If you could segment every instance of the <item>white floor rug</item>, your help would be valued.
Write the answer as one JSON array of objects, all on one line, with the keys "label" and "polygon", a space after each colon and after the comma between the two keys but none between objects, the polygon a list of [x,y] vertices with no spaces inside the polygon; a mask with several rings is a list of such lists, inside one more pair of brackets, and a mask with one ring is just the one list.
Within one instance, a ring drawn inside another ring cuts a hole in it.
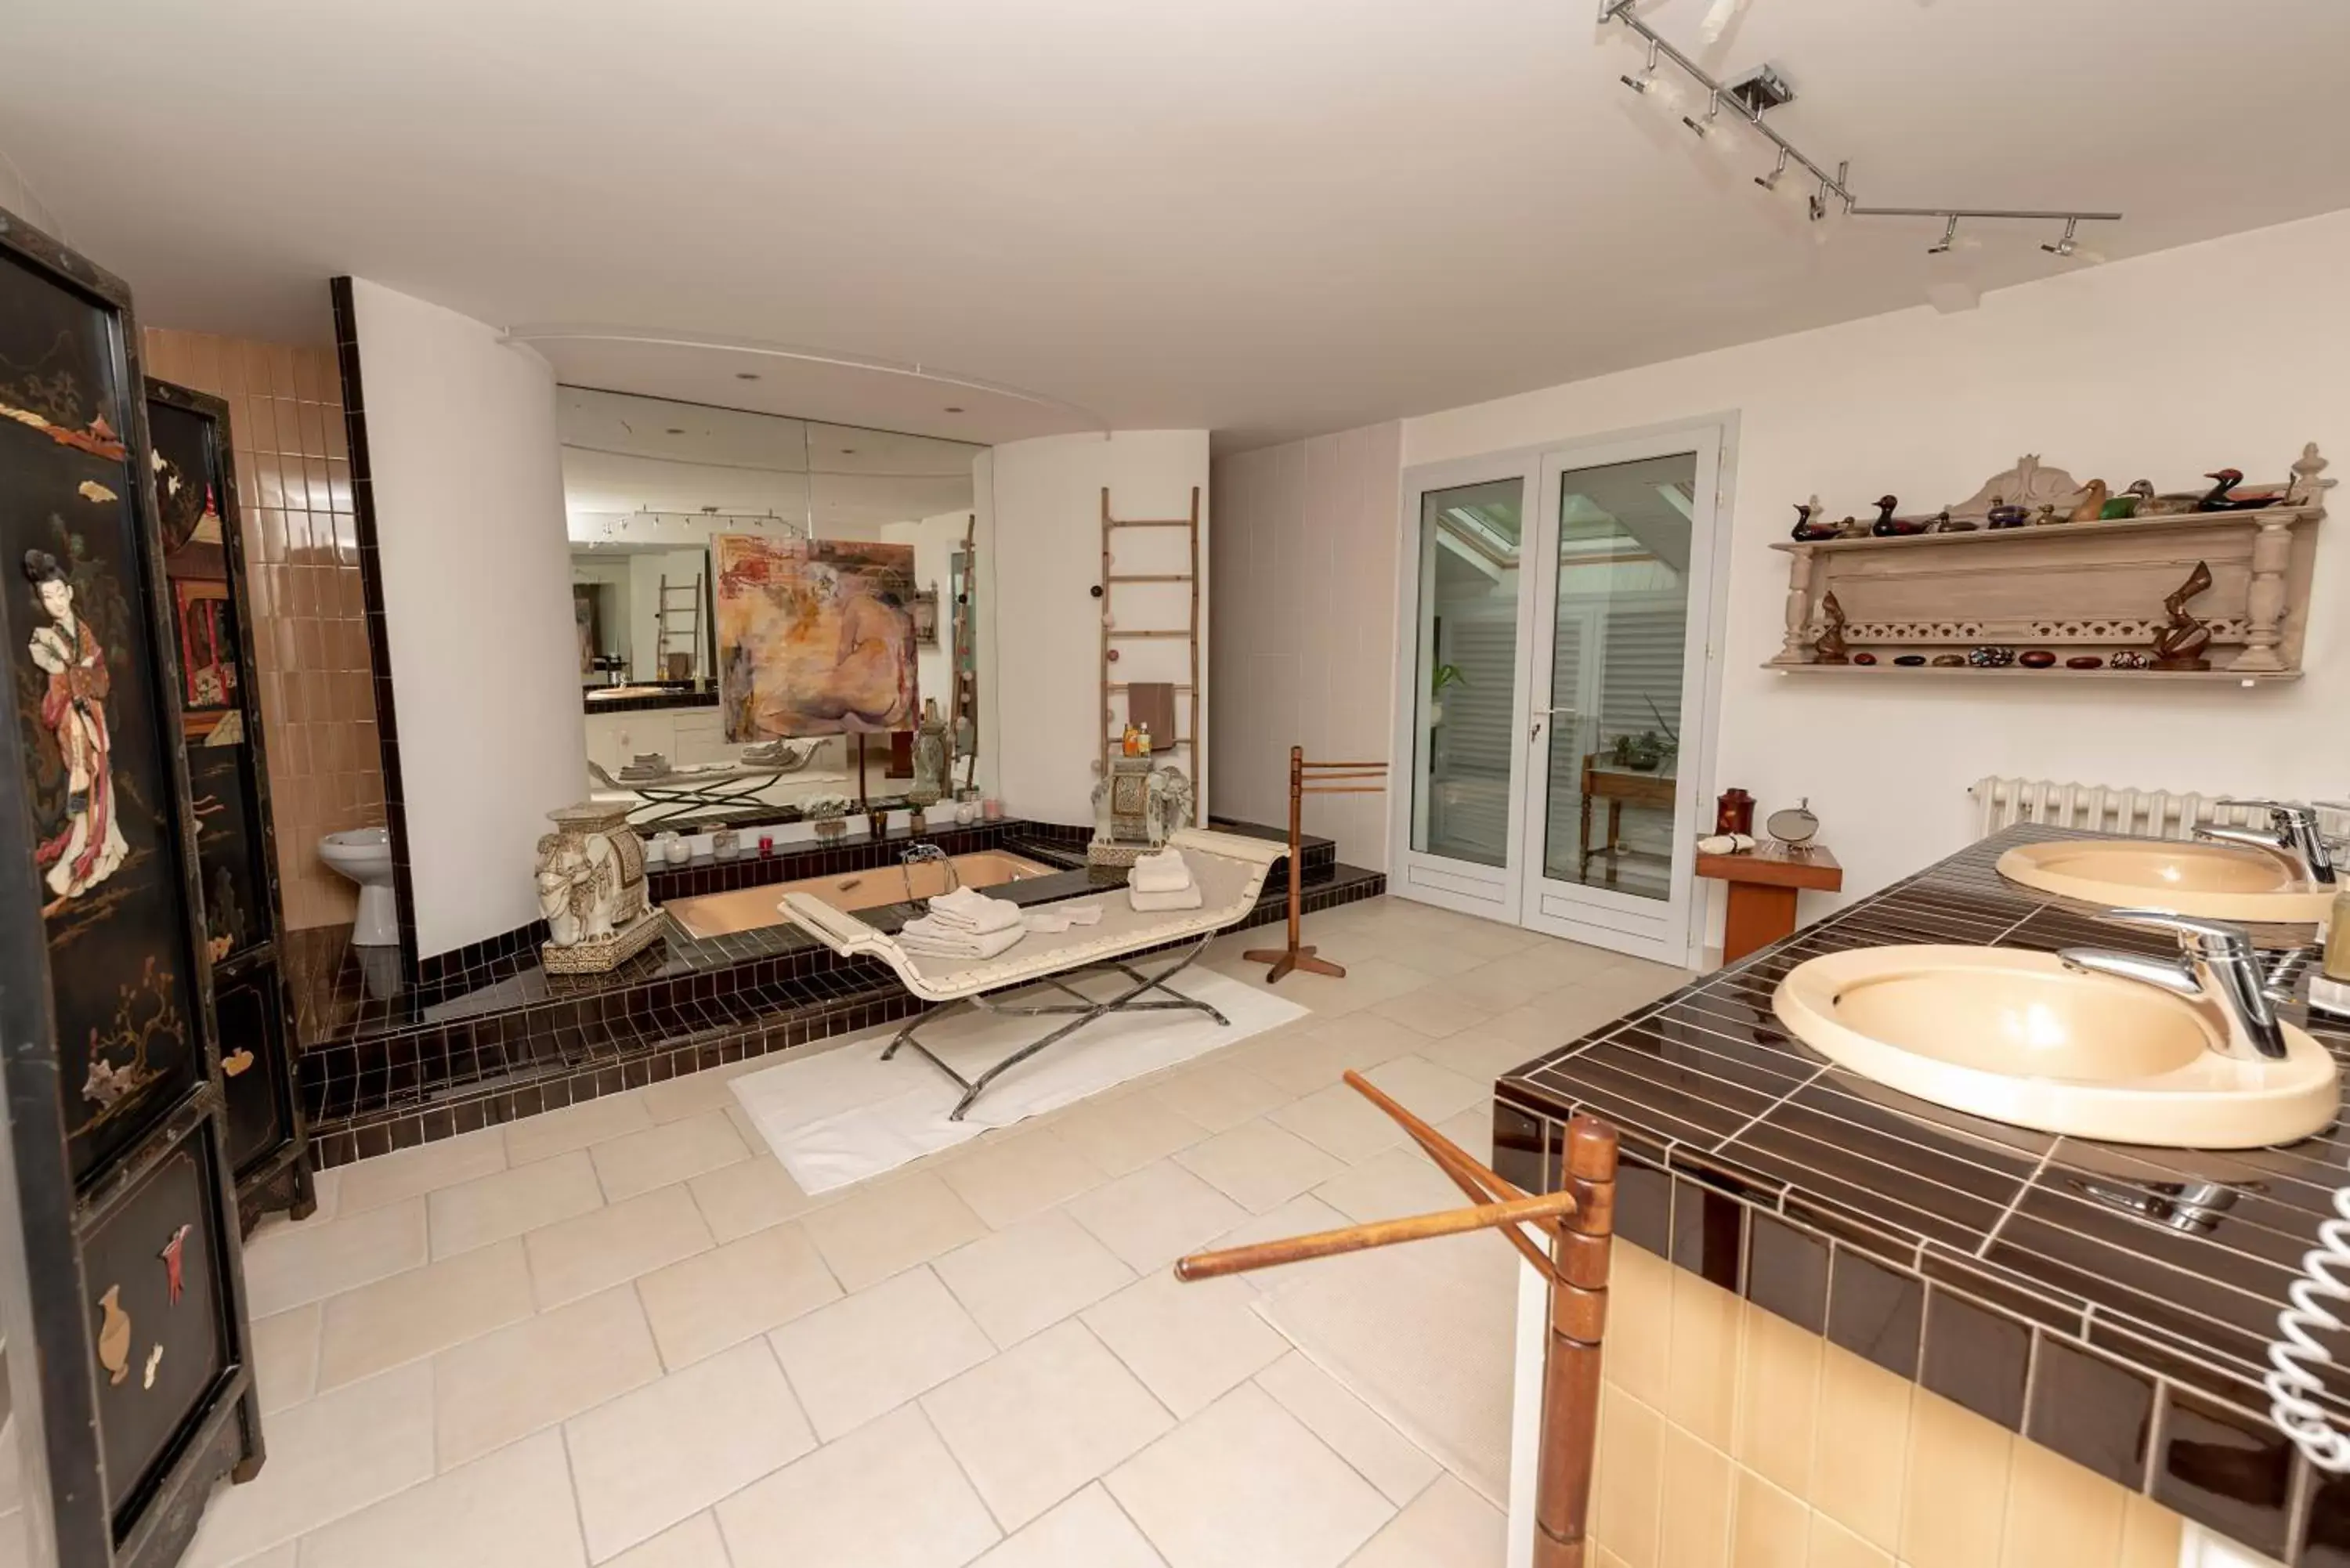
[{"label": "white floor rug", "polygon": [[[734,1079],[731,1087],[794,1179],[806,1193],[819,1193],[881,1174],[911,1159],[1225,1046],[1305,1015],[1308,1009],[1196,965],[1170,982],[1182,993],[1215,1006],[1231,1023],[1225,1027],[1191,1010],[1118,1013],[1102,1018],[992,1082],[960,1123],[947,1118],[962,1091],[909,1046],[887,1063],[879,1058],[896,1030]],[[921,1029],[922,1043],[970,1079],[1066,1020],[966,1013]],[[1119,976],[1093,976],[1077,983],[1087,994],[1105,998],[1131,984]],[[1040,988],[1003,999],[1021,1003],[1050,1002],[1059,993]]]},{"label": "white floor rug", "polygon": [[1411,1243],[1304,1265],[1259,1297],[1255,1309],[1312,1361],[1498,1508],[1507,1508],[1519,1257],[1501,1237],[1479,1233]]}]

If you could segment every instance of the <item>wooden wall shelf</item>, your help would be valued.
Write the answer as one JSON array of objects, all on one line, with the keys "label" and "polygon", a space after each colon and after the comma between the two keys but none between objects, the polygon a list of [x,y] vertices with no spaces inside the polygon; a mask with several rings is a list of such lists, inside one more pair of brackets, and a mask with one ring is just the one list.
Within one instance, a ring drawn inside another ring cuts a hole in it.
[{"label": "wooden wall shelf", "polygon": [[[2252,511],[2199,513],[1957,533],[1774,544],[1791,558],[1782,649],[1766,668],[1883,679],[1912,677],[2257,684],[2299,678],[2319,524],[2325,515],[2324,462],[2312,445],[2295,464],[2287,504]],[[2212,584],[2186,607],[2211,630],[2208,671],[2064,669],[2065,658],[2147,649],[2168,618],[2165,601],[2199,565],[2208,566]],[[1896,666],[1899,654],[1950,651],[1983,645],[2052,651],[2060,661],[2052,669]],[[1846,646],[1877,656],[1875,666],[1818,664],[1815,646],[1825,627],[1824,603],[1832,593],[1842,614]],[[2033,468],[2038,478],[2072,489],[2061,470]],[[2071,498],[2053,491],[2061,514]]]}]

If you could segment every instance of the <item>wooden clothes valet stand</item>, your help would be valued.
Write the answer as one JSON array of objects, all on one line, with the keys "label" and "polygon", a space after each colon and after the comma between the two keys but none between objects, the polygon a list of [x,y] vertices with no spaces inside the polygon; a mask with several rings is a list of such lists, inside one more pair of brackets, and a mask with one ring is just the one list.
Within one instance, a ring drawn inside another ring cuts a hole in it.
[{"label": "wooden clothes valet stand", "polygon": [[[1382,793],[1386,788],[1387,763],[1367,762],[1310,762],[1304,759],[1302,747],[1293,746],[1290,755],[1287,931],[1286,947],[1282,950],[1249,950],[1243,954],[1245,961],[1263,961],[1273,965],[1267,977],[1268,985],[1296,970],[1342,979],[1347,972],[1343,966],[1315,957],[1316,948],[1300,944],[1302,912],[1302,798],[1307,794]],[[1369,784],[1346,783],[1365,778],[1379,782]]]},{"label": "wooden clothes valet stand", "polygon": [[[1611,1256],[1617,1143],[1615,1129],[1592,1116],[1577,1115],[1565,1129],[1561,1190],[1535,1198],[1507,1181],[1351,1070],[1344,1080],[1398,1123],[1472,1202],[1472,1207],[1383,1220],[1185,1257],[1174,1265],[1177,1279],[1189,1282],[1483,1229],[1497,1229],[1548,1284],[1548,1308],[1535,1493],[1534,1568],[1584,1568],[1601,1383],[1602,1348]],[[1527,1226],[1546,1239],[1548,1251],[1524,1233]]]}]

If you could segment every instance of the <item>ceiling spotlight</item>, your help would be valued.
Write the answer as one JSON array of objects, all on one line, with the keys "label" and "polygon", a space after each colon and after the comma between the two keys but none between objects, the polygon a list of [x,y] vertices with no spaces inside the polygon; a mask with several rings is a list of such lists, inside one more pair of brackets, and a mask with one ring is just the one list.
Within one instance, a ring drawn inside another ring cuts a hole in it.
[{"label": "ceiling spotlight", "polygon": [[1806,198],[1806,208],[1810,220],[1814,223],[1823,222],[1827,213],[1829,188],[1824,180],[1818,191]]},{"label": "ceiling spotlight", "polygon": [[666,429],[666,433],[672,436],[681,436],[686,432],[682,428],[670,427]]},{"label": "ceiling spotlight", "polygon": [[944,409],[944,412],[951,414],[961,414],[965,411],[963,408],[957,406],[949,406]]},{"label": "ceiling spotlight", "polygon": [[1929,254],[1945,254],[1952,249],[1960,220],[1955,214],[1947,218],[1945,230],[1940,240],[1927,250]]},{"label": "ceiling spotlight", "polygon": [[739,371],[734,373],[735,379],[745,381],[756,381],[761,379],[760,374],[755,372]]},{"label": "ceiling spotlight", "polygon": [[1776,164],[1768,175],[1755,177],[1755,184],[1767,191],[1774,191],[1789,165],[1790,152],[1783,147],[1779,151]]},{"label": "ceiling spotlight", "polygon": [[1721,93],[1717,90],[1710,95],[1708,107],[1703,121],[1688,115],[1681,116],[1681,122],[1693,133],[1701,138],[1711,135],[1721,107]]},{"label": "ceiling spotlight", "polygon": [[1659,45],[1653,38],[1648,45],[1647,62],[1640,75],[1622,74],[1619,78],[1625,86],[1637,92],[1645,94],[1650,90],[1654,83],[1659,57]]},{"label": "ceiling spotlight", "polygon": [[2071,257],[2077,249],[2076,233],[2079,218],[2067,218],[2063,234],[2059,241],[2053,244],[2044,244],[2040,247],[2044,251],[2061,257]]}]

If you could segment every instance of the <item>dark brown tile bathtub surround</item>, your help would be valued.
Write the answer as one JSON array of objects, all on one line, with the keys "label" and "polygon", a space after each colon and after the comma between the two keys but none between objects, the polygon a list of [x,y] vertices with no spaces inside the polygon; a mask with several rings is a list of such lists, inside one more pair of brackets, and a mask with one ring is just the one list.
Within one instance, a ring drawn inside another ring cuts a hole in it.
[{"label": "dark brown tile bathtub surround", "polygon": [[[1998,836],[1505,1076],[1497,1086],[1497,1107],[1544,1120],[1549,1148],[1567,1115],[1590,1109],[1662,1151],[1647,1168],[1672,1173],[1669,1193],[1656,1179],[1621,1233],[1842,1346],[2257,1549],[2298,1563],[2350,1564],[2350,1490],[2326,1483],[2273,1432],[2261,1383],[2278,1311],[2338,1187],[2350,1181],[2350,1137],[2340,1125],[2291,1147],[2220,1153],[2106,1145],[1986,1123],[1897,1095],[1833,1067],[1788,1036],[1770,1011],[1773,987],[1795,964],[1828,952],[1901,942],[1965,942],[2047,950],[2081,942],[2167,954],[2173,939],[2100,922],[2099,910],[2006,884],[1991,864],[2012,843],[2087,836],[2026,826]],[[2308,928],[2263,927],[2258,934],[2281,966],[2306,962]],[[2350,1375],[2325,1393],[2336,1422],[2350,1428]],[[2350,1054],[2350,1031],[2312,1029],[2339,1056]]]}]

